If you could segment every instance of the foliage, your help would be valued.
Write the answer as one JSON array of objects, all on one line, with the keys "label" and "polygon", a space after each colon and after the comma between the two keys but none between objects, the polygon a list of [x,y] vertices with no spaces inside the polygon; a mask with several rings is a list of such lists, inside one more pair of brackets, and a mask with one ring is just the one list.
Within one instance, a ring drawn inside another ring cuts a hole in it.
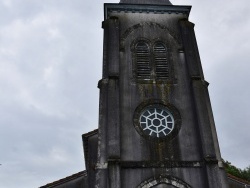
[{"label": "foliage", "polygon": [[250,182],[250,166],[249,166],[246,168],[242,170],[242,169],[236,167],[229,162],[228,161],[224,161],[224,165],[226,172],[236,177],[246,180]]}]

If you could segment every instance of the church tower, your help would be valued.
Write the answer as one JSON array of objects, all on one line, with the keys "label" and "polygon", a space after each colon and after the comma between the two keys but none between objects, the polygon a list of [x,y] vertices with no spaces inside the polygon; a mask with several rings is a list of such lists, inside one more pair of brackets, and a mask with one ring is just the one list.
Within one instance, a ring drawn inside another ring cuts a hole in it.
[{"label": "church tower", "polygon": [[188,21],[190,6],[174,6],[167,0],[122,0],[117,4],[104,4],[104,20],[102,24],[104,31],[103,74],[98,84],[100,91],[98,142],[93,147],[97,148],[97,158],[89,156],[88,163],[89,181],[95,183],[89,183],[89,187],[108,188],[212,188],[227,188],[227,178],[223,168],[211,106],[207,87],[208,83],[204,78],[194,31],[194,24]]}]

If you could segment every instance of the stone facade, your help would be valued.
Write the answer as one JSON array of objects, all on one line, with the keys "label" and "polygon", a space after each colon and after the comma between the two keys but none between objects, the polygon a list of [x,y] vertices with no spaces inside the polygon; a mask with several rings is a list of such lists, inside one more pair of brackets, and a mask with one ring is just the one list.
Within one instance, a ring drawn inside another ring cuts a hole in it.
[{"label": "stone facade", "polygon": [[49,184],[43,187],[58,187],[118,188],[147,188],[151,187],[160,188],[227,188],[231,187],[236,188],[241,187],[241,183],[230,180],[230,187],[223,167],[217,137],[209,96],[207,88],[209,84],[204,78],[194,31],[194,24],[188,20],[191,6],[174,6],[167,0],[159,0],[155,1],[149,0],[121,0],[120,4],[104,4],[104,20],[102,24],[104,31],[103,72],[102,78],[98,84],[100,91],[99,122],[99,129],[83,135],[86,172],[79,178],[82,184],[74,180],[58,185]]},{"label": "stone facade", "polygon": [[[103,23],[104,35],[103,79],[98,83],[100,90],[100,116],[97,165],[95,187],[112,187],[117,188],[122,187],[126,188],[137,187],[165,187],[169,184],[173,187],[195,187],[212,188],[217,187],[224,188],[228,187],[227,181],[221,160],[214,122],[207,88],[208,84],[205,80],[203,74],[194,32],[194,24],[188,21],[189,14],[191,7],[156,4],[148,5],[143,2],[140,4],[105,4],[105,19]],[[164,109],[171,114],[175,125],[170,125],[173,120],[168,119],[169,132],[164,132],[164,122],[160,125],[161,118],[155,118],[164,113]],[[160,111],[151,119],[149,114],[144,121],[141,114],[151,110]]]}]

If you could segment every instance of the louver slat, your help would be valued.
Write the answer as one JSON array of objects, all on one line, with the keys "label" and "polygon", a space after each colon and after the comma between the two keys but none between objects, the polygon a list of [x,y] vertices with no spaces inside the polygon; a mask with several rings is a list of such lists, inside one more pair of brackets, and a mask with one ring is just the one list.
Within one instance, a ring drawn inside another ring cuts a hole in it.
[{"label": "louver slat", "polygon": [[166,49],[164,45],[160,43],[157,43],[154,47],[154,55],[155,69],[156,79],[168,79],[169,77],[169,69],[167,57],[167,53]]},{"label": "louver slat", "polygon": [[136,60],[137,78],[140,79],[150,79],[151,72],[150,63],[149,49],[148,45],[144,42],[139,42],[136,46]]}]

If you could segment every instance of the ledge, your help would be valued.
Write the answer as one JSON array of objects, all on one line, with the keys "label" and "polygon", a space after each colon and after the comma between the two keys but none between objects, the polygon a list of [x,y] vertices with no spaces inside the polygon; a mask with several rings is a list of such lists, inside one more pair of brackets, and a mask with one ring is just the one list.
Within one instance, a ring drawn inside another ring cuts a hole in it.
[{"label": "ledge", "polygon": [[163,14],[172,14],[170,13],[179,14],[183,14],[187,16],[187,18],[188,18],[191,8],[191,6],[181,6],[165,5],[161,5],[141,4],[121,4],[109,3],[105,3],[104,6],[104,18],[105,20],[109,18],[110,17],[110,13],[115,12],[120,13],[118,12],[135,13],[144,13]]},{"label": "ledge", "polygon": [[126,161],[114,160],[110,160],[109,159],[108,164],[118,164],[123,168],[200,168],[205,165],[203,161]]}]

